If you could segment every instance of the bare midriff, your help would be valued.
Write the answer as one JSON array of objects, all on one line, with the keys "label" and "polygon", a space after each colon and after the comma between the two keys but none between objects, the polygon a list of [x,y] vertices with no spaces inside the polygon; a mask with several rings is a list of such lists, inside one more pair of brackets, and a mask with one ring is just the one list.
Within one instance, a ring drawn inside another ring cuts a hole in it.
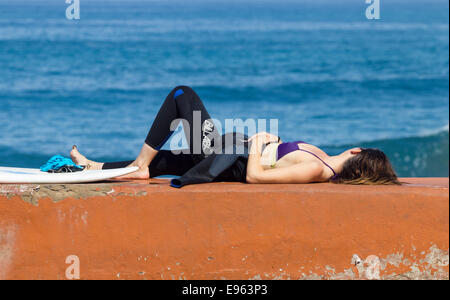
[{"label": "bare midriff", "polygon": [[[295,151],[288,154],[284,156],[277,161],[277,150],[279,143],[272,143],[267,145],[262,153],[261,158],[261,165],[265,170],[273,168],[280,168],[292,166],[292,165],[311,160],[315,160],[314,156],[300,151]],[[314,153],[319,156],[324,158],[327,156],[325,152],[313,145],[303,143],[298,146]]]}]

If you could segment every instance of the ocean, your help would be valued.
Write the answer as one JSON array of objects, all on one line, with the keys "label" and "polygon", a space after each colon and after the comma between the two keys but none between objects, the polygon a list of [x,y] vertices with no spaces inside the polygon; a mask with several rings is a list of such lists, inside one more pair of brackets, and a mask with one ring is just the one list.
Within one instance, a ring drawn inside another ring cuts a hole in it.
[{"label": "ocean", "polygon": [[313,1],[263,0],[120,1],[80,0],[80,20],[67,20],[65,0],[0,1],[0,166],[38,167],[54,154],[67,155],[74,144],[91,159],[101,161],[130,160],[136,157],[162,101],[172,88],[178,85],[190,85],[196,90],[215,119],[279,119],[279,136],[286,141],[300,139],[322,147],[332,155],[355,146],[376,147],[386,151],[400,176],[449,176],[449,2],[445,0],[381,0],[381,20],[368,20],[365,15],[366,3],[362,0],[317,0]]}]

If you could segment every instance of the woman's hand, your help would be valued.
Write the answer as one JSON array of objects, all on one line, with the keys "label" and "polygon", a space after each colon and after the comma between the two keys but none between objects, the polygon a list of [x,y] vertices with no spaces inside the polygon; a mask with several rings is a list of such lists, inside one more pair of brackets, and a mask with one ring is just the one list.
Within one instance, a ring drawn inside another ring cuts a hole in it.
[{"label": "woman's hand", "polygon": [[250,141],[254,140],[256,144],[261,144],[259,145],[265,144],[277,142],[279,142],[279,137],[269,133],[265,132],[259,132],[251,137],[248,141],[250,142]]}]

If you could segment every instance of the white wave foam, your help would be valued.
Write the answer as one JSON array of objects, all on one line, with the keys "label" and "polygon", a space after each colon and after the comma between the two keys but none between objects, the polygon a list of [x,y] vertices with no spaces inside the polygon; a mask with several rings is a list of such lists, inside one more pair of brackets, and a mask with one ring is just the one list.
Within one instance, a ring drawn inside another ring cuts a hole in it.
[{"label": "white wave foam", "polygon": [[424,137],[431,136],[446,132],[448,133],[449,131],[449,125],[447,122],[447,125],[438,128],[432,129],[426,129],[419,132],[419,137]]},{"label": "white wave foam", "polygon": [[[249,88],[279,88],[292,85],[311,84],[322,84],[343,82],[358,83],[380,81],[384,82],[400,80],[404,81],[441,80],[448,80],[448,71],[445,75],[438,74],[424,75],[419,73],[411,75],[387,73],[382,74],[374,73],[368,73],[364,74],[356,72],[352,74],[347,72],[340,74],[315,74],[287,72],[282,74],[235,75],[231,76],[227,74],[216,74],[213,78],[192,72],[189,79],[189,85],[197,87],[203,87],[220,86],[224,88],[234,89],[238,88],[242,89]],[[177,78],[169,73],[159,73],[153,76],[148,75],[146,79],[139,82],[136,79],[139,74],[134,74],[134,77],[127,77],[117,78],[113,76],[106,77],[99,83],[98,78],[86,75],[85,77],[74,76],[62,74],[55,79],[50,76],[37,76],[24,79],[0,82],[0,90],[11,92],[22,92],[44,90],[49,92],[58,90],[91,92],[107,90],[120,90],[124,92],[141,91],[145,91],[165,88],[168,89],[178,84]],[[76,87],[72,82],[77,82]]]},{"label": "white wave foam", "polygon": [[141,34],[163,34],[185,32],[218,32],[223,33],[246,32],[267,33],[271,32],[308,31],[413,31],[422,30],[449,31],[449,25],[442,23],[429,24],[425,23],[411,23],[389,22],[380,23],[362,22],[305,22],[254,20],[208,20],[200,19],[178,20],[155,19],[151,20],[86,20],[72,33],[68,29],[73,28],[64,20],[49,19],[45,20],[21,19],[23,20],[0,20],[0,40],[37,39],[35,38],[65,40],[74,38],[87,40],[92,39],[105,41],[138,40],[146,39],[148,37]]}]

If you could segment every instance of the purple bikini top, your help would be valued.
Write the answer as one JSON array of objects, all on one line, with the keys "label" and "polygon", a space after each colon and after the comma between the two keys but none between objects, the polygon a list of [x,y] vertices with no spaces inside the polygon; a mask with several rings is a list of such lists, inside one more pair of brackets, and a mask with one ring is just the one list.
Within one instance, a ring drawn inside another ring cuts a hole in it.
[{"label": "purple bikini top", "polygon": [[302,141],[296,141],[294,142],[286,142],[279,145],[277,149],[277,161],[286,155],[294,151],[295,151],[299,150],[310,154],[316,157],[317,158],[326,166],[332,171],[334,175],[332,178],[333,179],[337,177],[337,174],[331,166],[329,165],[318,156],[315,154],[309,151],[300,148],[298,144],[307,144],[306,142]]}]

